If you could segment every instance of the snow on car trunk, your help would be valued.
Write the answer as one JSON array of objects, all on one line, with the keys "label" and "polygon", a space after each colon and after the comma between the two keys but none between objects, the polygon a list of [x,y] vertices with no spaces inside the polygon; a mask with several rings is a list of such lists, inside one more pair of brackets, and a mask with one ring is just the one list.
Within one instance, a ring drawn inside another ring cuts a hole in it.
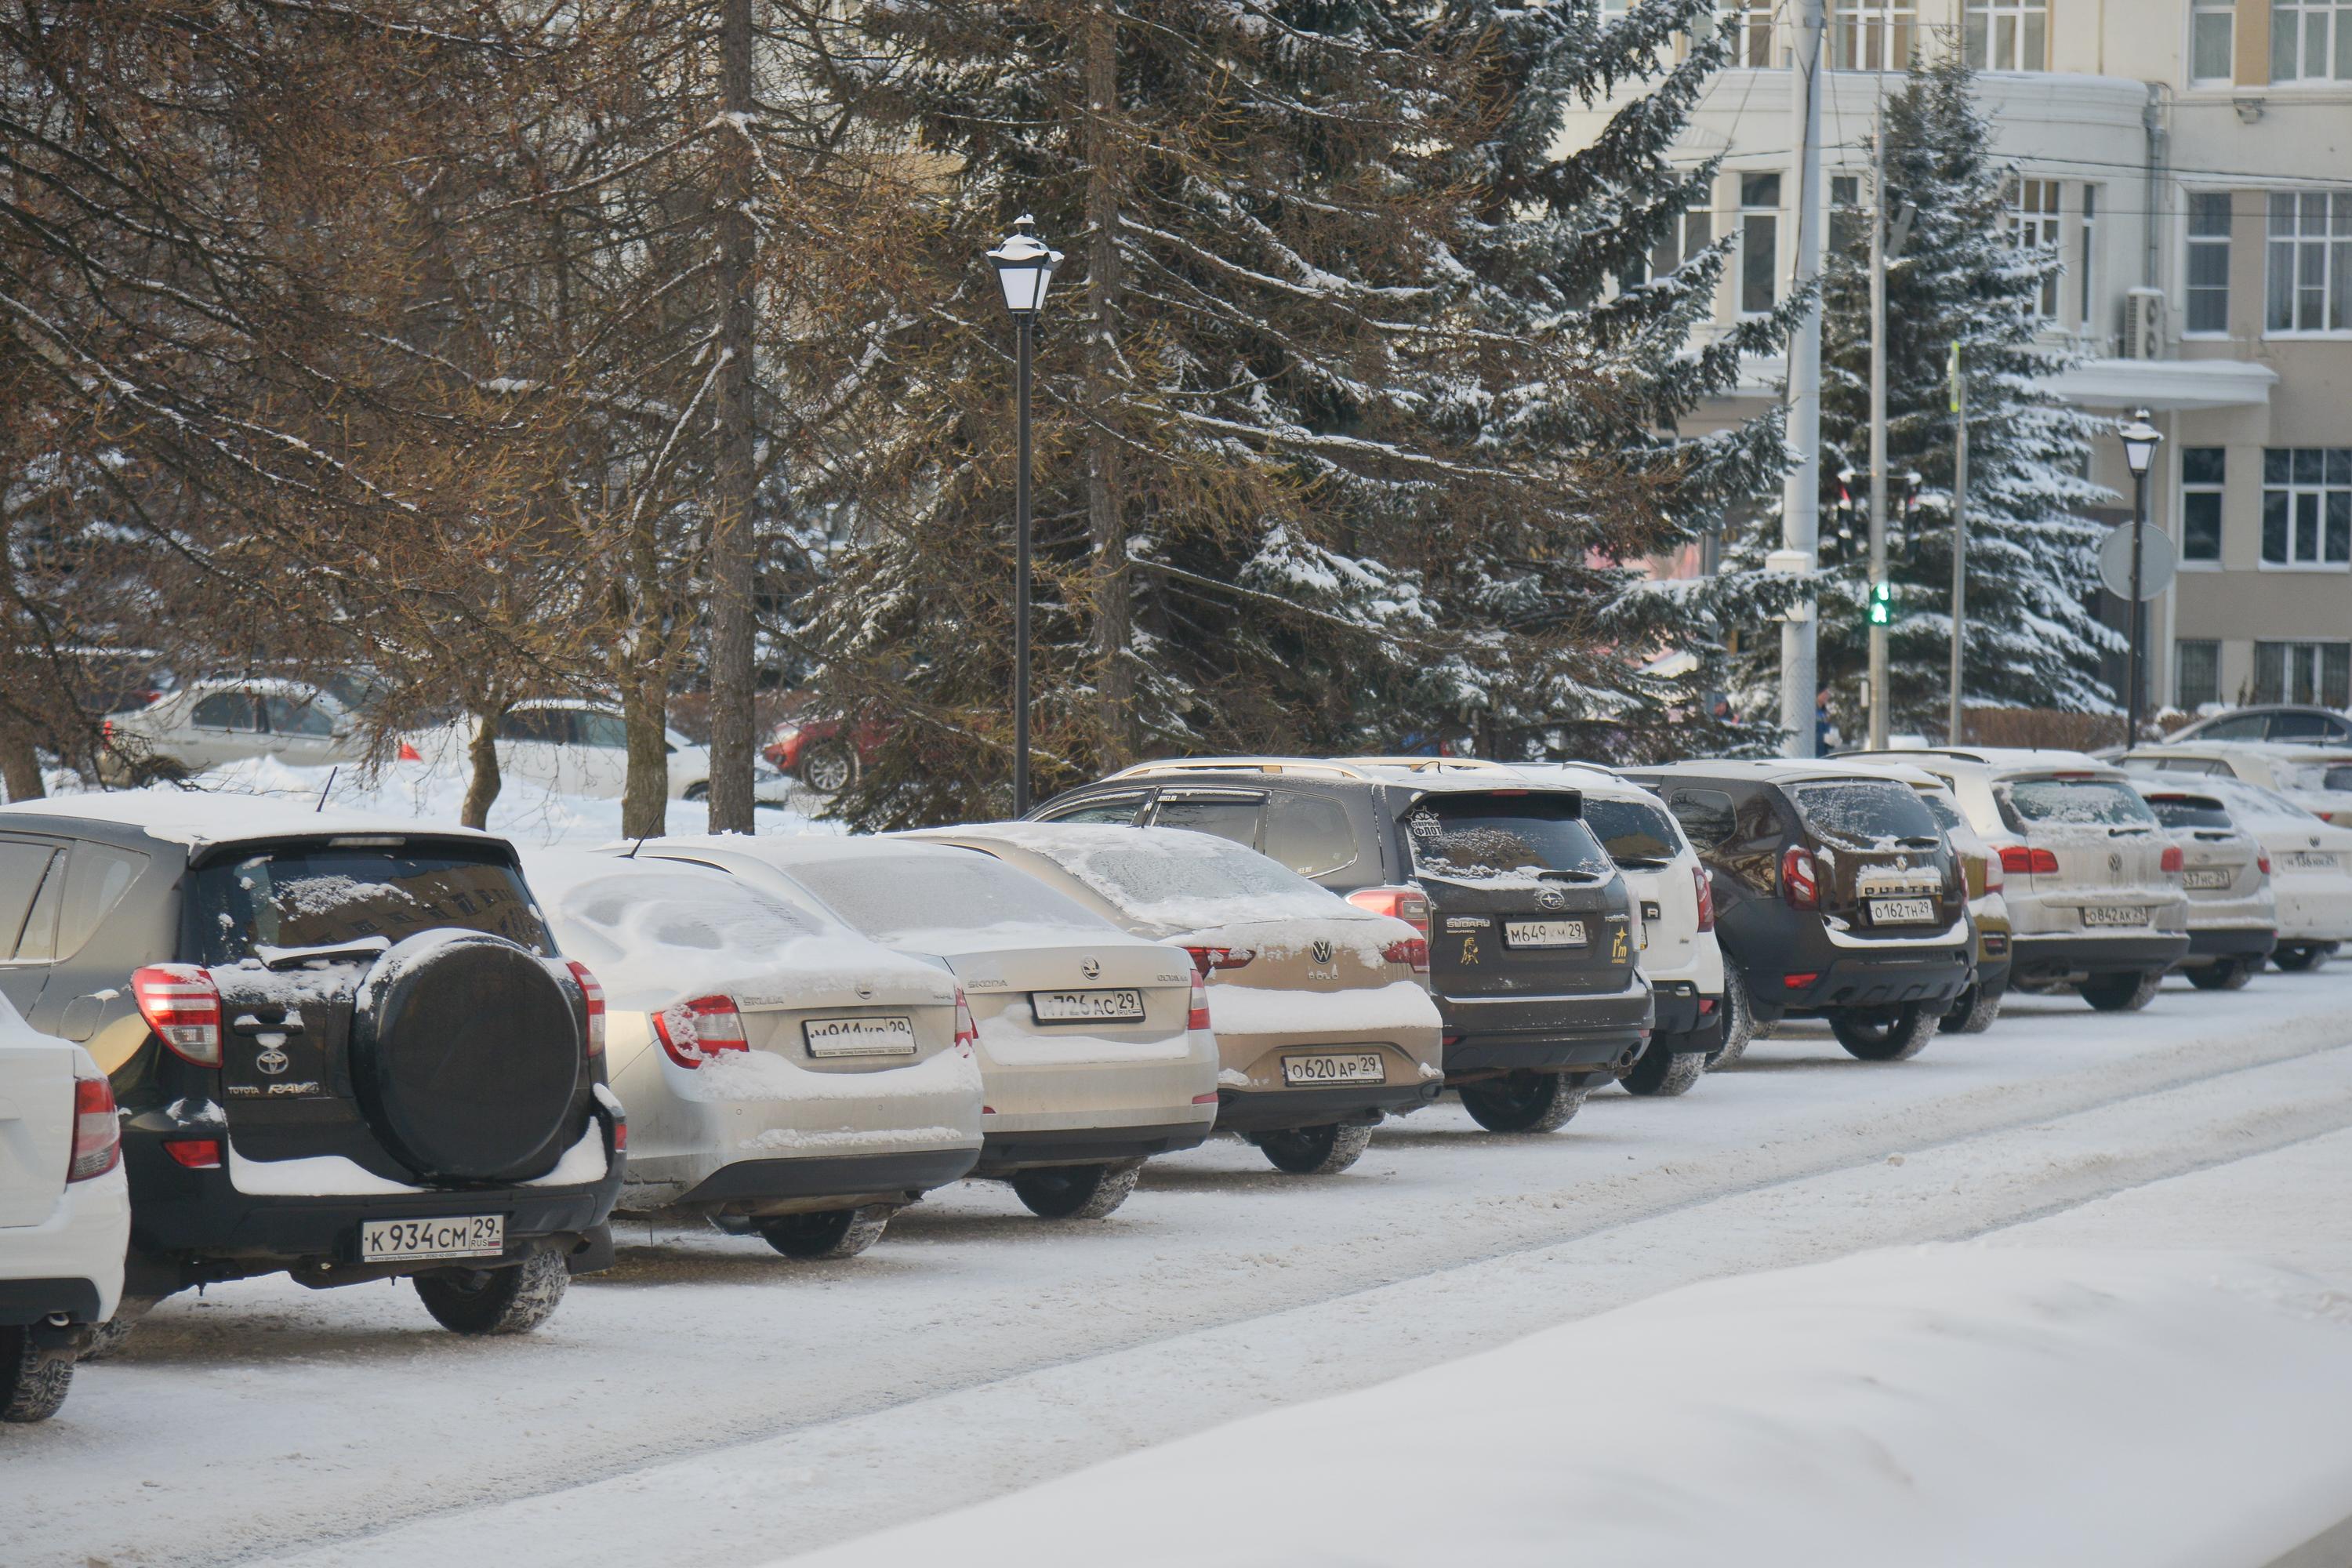
[{"label": "snow on car trunk", "polygon": [[[2222,1256],[1999,1247],[1977,1244],[1864,1253],[1838,1262],[1698,1284],[1365,1391],[1247,1418],[998,1500],[793,1561],[802,1568],[953,1560],[963,1566],[1336,1563],[1361,1565],[1626,1563],[1847,1564],[2259,1564],[2272,1562],[2352,1513],[2352,1329],[2341,1299],[2306,1277]],[[1378,1506],[1377,1478],[1409,1475],[1411,1501]]]}]

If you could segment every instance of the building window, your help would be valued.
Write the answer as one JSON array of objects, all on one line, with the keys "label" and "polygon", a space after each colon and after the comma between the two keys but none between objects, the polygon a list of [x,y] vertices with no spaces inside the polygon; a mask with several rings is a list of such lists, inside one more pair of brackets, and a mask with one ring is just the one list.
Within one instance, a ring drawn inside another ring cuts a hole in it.
[{"label": "building window", "polygon": [[2231,199],[2228,192],[2200,192],[2189,195],[2186,307],[2187,331],[2193,334],[2226,334],[2228,330],[2229,258]]},{"label": "building window", "polygon": [[1966,61],[1975,70],[2040,71],[2047,69],[2047,0],[1969,0],[1965,20]]},{"label": "building window", "polygon": [[2182,639],[2176,643],[2176,671],[2174,706],[2191,712],[2206,704],[2218,704],[2221,700],[2220,671],[2220,645],[2218,641]]},{"label": "building window", "polygon": [[1769,313],[1777,302],[1777,244],[1781,177],[1777,173],[1740,174],[1740,310],[1745,315]]},{"label": "building window", "polygon": [[1703,252],[1712,242],[1712,214],[1705,209],[1694,209],[1684,213],[1678,226],[1679,233],[1672,233],[1654,247],[1650,258],[1650,275],[1660,279],[1674,272],[1691,258]]},{"label": "building window", "polygon": [[1772,52],[1774,0],[1717,0],[1715,15],[1703,20],[1698,29],[1702,37],[1711,36],[1718,27],[1727,32],[1732,39],[1728,65],[1732,68],[1768,68],[1773,65]]},{"label": "building window", "polygon": [[1865,216],[1861,205],[1859,176],[1851,174],[1832,175],[1829,182],[1830,208],[1826,232],[1831,256],[1842,256],[1856,250],[1864,244],[1866,236]]},{"label": "building window", "polygon": [[2098,185],[2086,184],[2083,186],[2076,267],[2081,329],[2086,335],[2091,331],[2095,314],[2095,267]]},{"label": "building window", "polygon": [[1876,71],[1902,71],[1909,68],[1916,28],[1916,0],[1835,0],[1831,24],[1832,68]]},{"label": "building window", "polygon": [[2290,703],[2342,708],[2352,702],[2352,642],[2259,642],[2255,643],[2256,703]]},{"label": "building window", "polygon": [[2268,203],[2265,329],[2270,332],[2330,332],[2352,330],[2352,192],[2272,192]]},{"label": "building window", "polygon": [[[2012,241],[2021,249],[2040,251],[2053,262],[2061,256],[2062,225],[2059,198],[2059,181],[2028,179],[2014,183],[2010,214]],[[2031,301],[2033,314],[2042,321],[2055,321],[2060,315],[2059,292],[2061,268],[2053,265],[2044,273],[2039,289]]]},{"label": "building window", "polygon": [[2271,567],[2301,568],[2343,566],[2352,563],[2352,447],[2268,449],[2263,454],[2262,564]]},{"label": "building window", "polygon": [[2191,0],[2190,77],[2193,82],[2230,83],[2233,79],[2233,40],[2235,26],[2234,0]]},{"label": "building window", "polygon": [[2181,556],[2189,562],[2218,562],[2221,558],[2225,460],[2224,447],[2182,447],[2180,460],[2182,493]]},{"label": "building window", "polygon": [[2271,79],[2274,82],[2303,80],[2352,80],[2352,0],[2273,0],[2271,19]]}]

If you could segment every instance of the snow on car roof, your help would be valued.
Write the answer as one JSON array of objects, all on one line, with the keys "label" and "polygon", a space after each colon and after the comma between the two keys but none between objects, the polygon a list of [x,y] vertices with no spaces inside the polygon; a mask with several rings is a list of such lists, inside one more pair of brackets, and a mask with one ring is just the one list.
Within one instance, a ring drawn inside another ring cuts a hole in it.
[{"label": "snow on car roof", "polygon": [[502,843],[503,838],[452,825],[423,825],[415,820],[333,807],[312,811],[306,803],[283,798],[164,785],[138,789],[58,795],[0,805],[0,823],[14,815],[79,818],[142,829],[153,838],[194,847],[254,839],[328,835],[352,835],[479,838]]},{"label": "snow on car roof", "polygon": [[928,858],[969,853],[949,846],[922,843],[902,835],[783,833],[751,835],[671,835],[646,841],[668,850],[697,849],[749,856],[777,867],[893,855]]}]

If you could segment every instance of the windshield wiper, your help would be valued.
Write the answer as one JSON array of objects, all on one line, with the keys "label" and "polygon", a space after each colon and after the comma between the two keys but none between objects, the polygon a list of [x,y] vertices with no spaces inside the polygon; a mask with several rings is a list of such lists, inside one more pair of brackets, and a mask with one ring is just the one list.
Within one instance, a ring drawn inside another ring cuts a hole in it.
[{"label": "windshield wiper", "polygon": [[381,935],[373,935],[341,942],[299,948],[282,948],[257,942],[251,945],[251,951],[268,970],[281,970],[308,963],[382,955],[392,944],[389,939]]},{"label": "windshield wiper", "polygon": [[1899,837],[1896,841],[1899,845],[1906,847],[1918,847],[1931,849],[1941,847],[1943,840],[1938,837],[1918,836]]},{"label": "windshield wiper", "polygon": [[1573,868],[1542,868],[1532,873],[1539,879],[1556,878],[1582,882],[1597,882],[1603,879],[1600,873]]}]

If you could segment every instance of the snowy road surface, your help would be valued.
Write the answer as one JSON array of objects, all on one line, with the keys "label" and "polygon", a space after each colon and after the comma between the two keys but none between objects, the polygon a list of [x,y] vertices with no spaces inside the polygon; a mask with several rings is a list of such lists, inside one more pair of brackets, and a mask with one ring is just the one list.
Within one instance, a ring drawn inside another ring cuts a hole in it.
[{"label": "snowy road surface", "polygon": [[902,1215],[876,1250],[845,1263],[795,1266],[755,1242],[636,1225],[624,1230],[620,1268],[579,1283],[549,1327],[524,1341],[461,1342],[436,1329],[404,1286],[309,1293],[283,1279],[246,1282],[167,1301],[115,1360],[84,1369],[58,1420],[0,1436],[0,1558],[10,1563],[558,1564],[587,1560],[710,1564],[764,1563],[991,1498],[1227,1420],[1373,1384],[1696,1282],[1911,1244],[1990,1236],[2002,1247],[2224,1248],[2291,1265],[2352,1291],[2352,964],[2214,994],[2171,985],[2145,1015],[2096,1016],[2074,1000],[2018,998],[1989,1036],[1939,1038],[1912,1063],[1860,1065],[1810,1026],[1755,1047],[1743,1067],[1669,1102],[1601,1095],[1560,1134],[1502,1139],[1481,1133],[1452,1105],[1386,1126],[1353,1172],[1323,1181],[1283,1177],[1230,1142],[1154,1164],[1129,1205],[1100,1226],[1059,1227],[1031,1219],[1003,1189],[967,1184]]}]

